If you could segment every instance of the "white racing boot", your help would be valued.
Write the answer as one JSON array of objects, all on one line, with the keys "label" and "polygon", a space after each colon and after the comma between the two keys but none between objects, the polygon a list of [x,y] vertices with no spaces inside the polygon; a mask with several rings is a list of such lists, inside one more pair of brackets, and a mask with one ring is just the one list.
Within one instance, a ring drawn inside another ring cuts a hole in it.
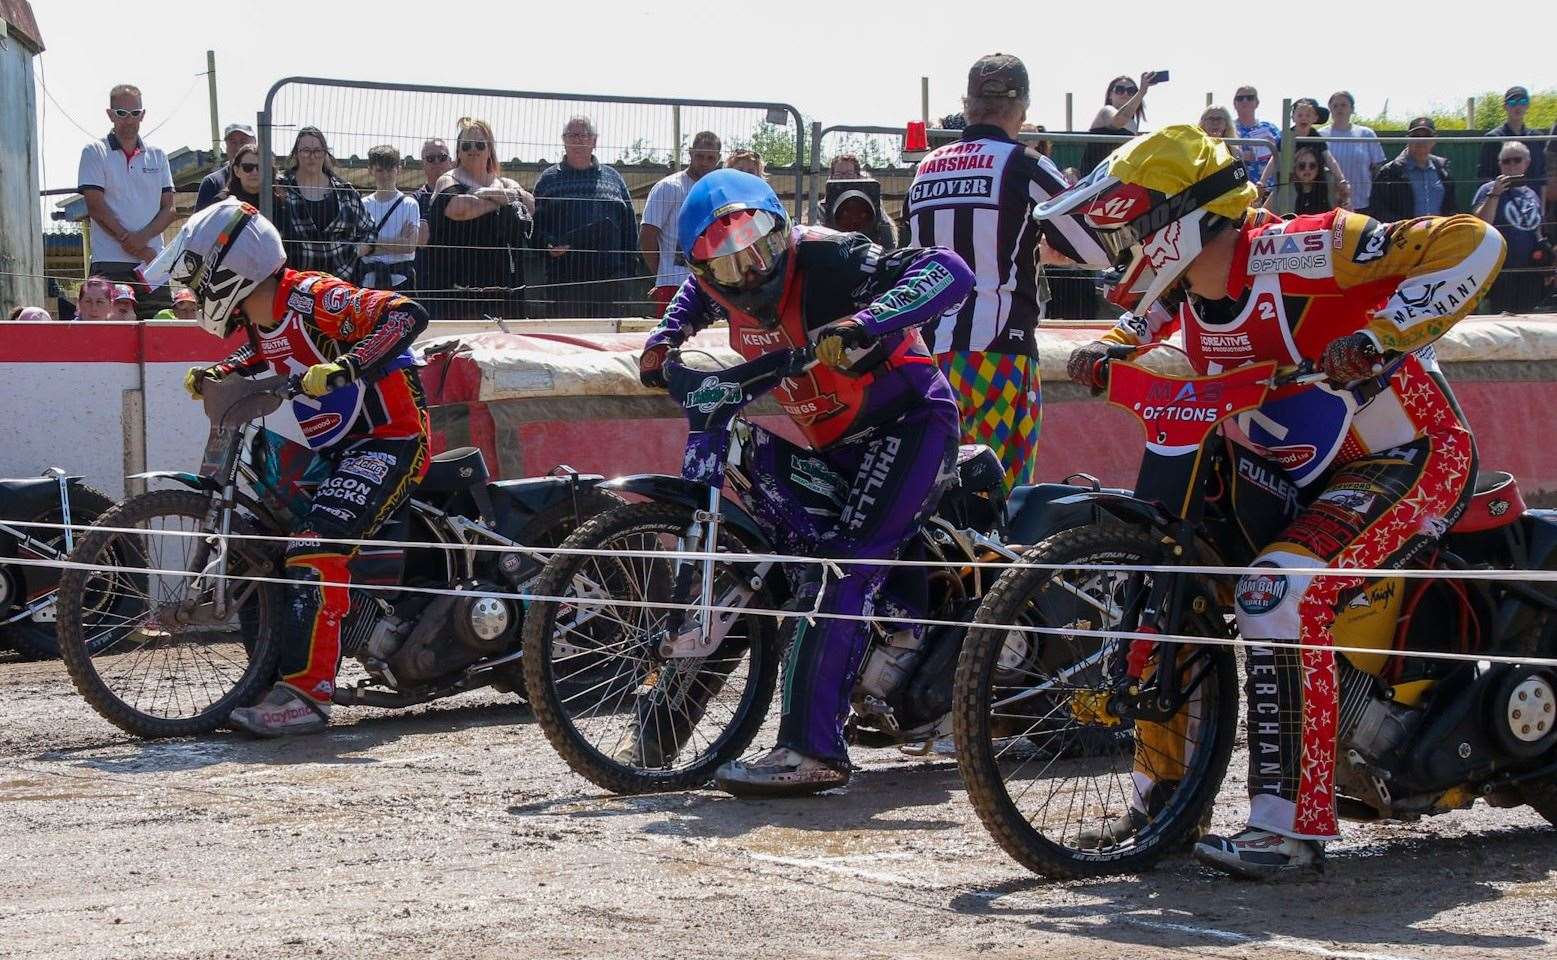
[{"label": "white racing boot", "polygon": [[733,760],[721,765],[715,773],[715,786],[737,797],[785,797],[810,795],[847,784],[850,776],[847,766],[839,767],[784,747],[776,747],[765,755],[752,761]]},{"label": "white racing boot", "polygon": [[1202,863],[1237,877],[1248,879],[1269,879],[1292,876],[1304,872],[1321,873],[1324,868],[1324,852],[1322,842],[1297,839],[1254,827],[1247,827],[1242,831],[1230,837],[1207,835],[1194,845],[1193,855]]},{"label": "white racing boot", "polygon": [[328,726],[331,704],[316,702],[288,685],[277,683],[257,705],[233,709],[229,719],[231,724],[256,736],[265,737],[280,737],[321,732]]}]

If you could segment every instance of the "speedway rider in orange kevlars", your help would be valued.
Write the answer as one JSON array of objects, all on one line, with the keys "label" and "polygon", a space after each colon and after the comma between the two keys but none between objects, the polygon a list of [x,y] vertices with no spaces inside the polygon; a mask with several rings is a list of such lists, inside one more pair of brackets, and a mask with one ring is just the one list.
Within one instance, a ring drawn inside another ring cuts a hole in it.
[{"label": "speedway rider in orange kevlars", "polygon": [[[1247,640],[1300,644],[1301,649],[1250,647],[1247,694],[1251,802],[1247,828],[1230,837],[1206,836],[1194,847],[1197,859],[1237,876],[1264,877],[1323,867],[1323,842],[1339,837],[1334,789],[1339,687],[1331,632],[1340,604],[1357,595],[1362,578],[1282,573],[1283,568],[1398,568],[1450,528],[1472,493],[1477,457],[1472,434],[1437,366],[1431,345],[1476,305],[1503,265],[1505,243],[1496,231],[1473,216],[1426,217],[1385,224],[1344,209],[1287,219],[1254,207],[1256,191],[1234,154],[1196,128],[1184,124],[1134,139],[1117,150],[1081,183],[1037,209],[1036,218],[1081,214],[1111,254],[1108,299],[1128,312],[1101,340],[1076,349],[1067,366],[1072,380],[1100,388],[1108,346],[1146,344],[1180,331],[1192,364],[1202,375],[1271,359],[1284,366],[1312,360],[1327,376],[1326,382],[1276,389],[1259,408],[1229,421],[1229,440],[1251,447],[1282,467],[1306,505],[1254,562],[1270,572],[1241,578],[1235,598],[1239,632]],[[1162,793],[1138,761],[1131,812],[1103,827],[1100,845],[1141,830]]]},{"label": "speedway rider in orange kevlars", "polygon": [[231,723],[258,736],[278,736],[321,731],[329,720],[341,652],[341,625],[351,606],[350,583],[398,583],[403,554],[398,548],[369,549],[336,540],[372,540],[397,514],[428,468],[429,417],[410,345],[426,327],[427,315],[417,303],[395,292],[360,289],[328,274],[288,270],[280,234],[254,207],[232,198],[196,213],[144,274],[153,287],[172,279],[193,289],[201,307],[199,322],[209,332],[224,339],[241,327],[248,340],[223,362],[189,370],[183,386],[195,398],[205,383],[230,376],[297,375],[301,391],[289,406],[324,475],[284,553],[288,594],[278,682],[258,704],[233,710]]}]

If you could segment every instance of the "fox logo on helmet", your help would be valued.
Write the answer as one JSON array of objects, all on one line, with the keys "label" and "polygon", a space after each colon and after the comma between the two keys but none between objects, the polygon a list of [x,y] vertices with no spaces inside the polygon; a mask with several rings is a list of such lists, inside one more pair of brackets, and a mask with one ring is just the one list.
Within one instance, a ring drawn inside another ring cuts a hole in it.
[{"label": "fox logo on helmet", "polygon": [[1180,242],[1182,231],[1182,221],[1174,221],[1154,235],[1142,248],[1154,270],[1161,270],[1165,264],[1176,262],[1181,259]]}]

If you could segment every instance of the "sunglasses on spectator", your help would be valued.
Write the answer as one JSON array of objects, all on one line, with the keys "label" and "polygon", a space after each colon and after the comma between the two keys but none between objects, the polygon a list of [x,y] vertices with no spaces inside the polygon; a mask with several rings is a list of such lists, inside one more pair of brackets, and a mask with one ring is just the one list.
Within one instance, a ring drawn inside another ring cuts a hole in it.
[{"label": "sunglasses on spectator", "polygon": [[485,141],[463,141],[459,143],[459,149],[463,152],[481,152],[486,150],[488,145]]},{"label": "sunglasses on spectator", "polygon": [[1252,101],[1258,99],[1256,95],[1250,94],[1248,95],[1235,95],[1234,100],[1237,101]]},{"label": "sunglasses on spectator", "polygon": [[145,112],[144,108],[129,109],[119,108],[112,108],[113,115],[120,119],[130,117],[139,118],[143,116]]},{"label": "sunglasses on spectator", "polygon": [[438,153],[434,154],[429,154],[422,157],[423,163],[438,163],[447,162],[450,158],[449,153]]},{"label": "sunglasses on spectator", "polygon": [[1112,91],[1117,94],[1125,94],[1134,95],[1138,90],[1137,86],[1120,84],[1113,87]]},{"label": "sunglasses on spectator", "polygon": [[259,171],[261,165],[257,162],[245,162],[238,165],[240,171],[246,173],[254,173]]}]

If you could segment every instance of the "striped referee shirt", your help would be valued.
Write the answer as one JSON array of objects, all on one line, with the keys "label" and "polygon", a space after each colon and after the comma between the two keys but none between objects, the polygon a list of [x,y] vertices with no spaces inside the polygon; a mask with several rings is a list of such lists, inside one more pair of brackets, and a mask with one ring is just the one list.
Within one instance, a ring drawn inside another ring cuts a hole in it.
[{"label": "striped referee shirt", "polygon": [[960,141],[937,148],[920,162],[904,205],[913,247],[948,246],[961,256],[975,274],[975,290],[961,306],[925,327],[934,352],[975,351],[1036,356],[1034,332],[1042,313],[1035,255],[1040,231],[1055,251],[1074,261],[1097,268],[1107,267],[1110,260],[1091,230],[1073,215],[1038,224],[1029,217],[1034,207],[1068,188],[1052,161],[1014,141],[996,126],[980,124],[966,127]]}]

